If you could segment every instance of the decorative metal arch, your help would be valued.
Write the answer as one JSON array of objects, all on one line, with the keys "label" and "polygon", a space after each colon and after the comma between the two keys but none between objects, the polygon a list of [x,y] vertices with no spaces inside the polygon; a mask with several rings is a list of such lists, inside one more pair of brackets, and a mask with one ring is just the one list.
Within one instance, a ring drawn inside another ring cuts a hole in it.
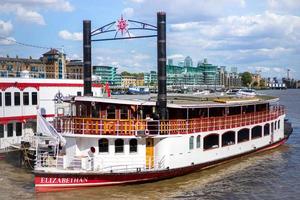
[{"label": "decorative metal arch", "polygon": [[[157,12],[157,26],[142,22],[134,20],[124,20],[122,15],[119,20],[109,23],[101,27],[91,31],[91,20],[83,20],[83,55],[84,77],[84,96],[92,96],[93,94],[91,88],[92,84],[91,67],[91,54],[92,50],[91,46],[91,42],[98,41],[120,40],[129,39],[142,38],[157,37],[157,62],[158,84],[157,108],[160,119],[167,119],[167,107],[166,84],[166,14],[163,12]],[[153,31],[157,34],[137,35],[131,35],[130,30],[140,30]],[[115,32],[114,37],[95,39],[92,40],[92,37],[111,32]],[[133,27],[128,27],[128,21]],[[121,32],[122,37],[117,36]]]},{"label": "decorative metal arch", "polygon": [[[123,19],[123,15],[119,20],[109,23],[103,26],[92,31],[91,32],[91,37],[92,37],[106,33],[112,32],[116,32],[115,33],[114,37],[95,39],[90,40],[93,41],[101,41],[118,40],[131,39],[142,38],[157,37],[157,34],[151,34],[135,36],[131,35],[130,31],[135,30],[141,30],[152,31],[157,32],[157,27],[153,25],[147,23],[134,20],[127,20]],[[121,37],[117,35],[121,32],[122,37]],[[124,33],[126,33],[125,37]],[[127,23],[129,22],[130,24]]]}]

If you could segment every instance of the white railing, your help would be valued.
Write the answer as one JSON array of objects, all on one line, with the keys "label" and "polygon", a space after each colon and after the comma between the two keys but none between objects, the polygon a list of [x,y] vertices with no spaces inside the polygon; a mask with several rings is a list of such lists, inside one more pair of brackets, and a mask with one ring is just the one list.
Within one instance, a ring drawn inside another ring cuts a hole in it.
[{"label": "white railing", "polygon": [[154,164],[154,158],[147,158],[150,159],[147,163],[144,159],[133,163],[125,164],[118,164],[121,162],[115,162],[107,163],[103,163],[103,160],[99,162],[99,158],[95,157],[74,157],[71,162],[67,166],[66,157],[64,156],[54,156],[47,153],[43,153],[38,155],[36,159],[35,169],[38,170],[49,169],[65,171],[94,171],[106,173],[127,172],[132,172],[149,171],[161,169],[165,169],[164,160],[164,156],[158,164]]},{"label": "white railing", "polygon": [[186,134],[199,132],[214,131],[234,128],[266,122],[277,119],[280,116],[284,114],[284,106],[277,106],[270,109],[271,110],[227,116],[213,117],[207,117],[188,119],[152,120],[136,120],[132,119],[126,120],[106,119],[71,117],[60,117],[56,118],[54,123],[55,127],[59,132],[73,134],[100,135],[130,135],[144,134],[157,135],[180,134]]}]

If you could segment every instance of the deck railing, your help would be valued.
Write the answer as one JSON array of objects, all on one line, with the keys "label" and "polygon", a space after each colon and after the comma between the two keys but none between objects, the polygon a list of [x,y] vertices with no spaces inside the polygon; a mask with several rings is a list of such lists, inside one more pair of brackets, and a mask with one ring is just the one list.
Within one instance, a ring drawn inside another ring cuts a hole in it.
[{"label": "deck railing", "polygon": [[135,120],[131,119],[127,120],[105,119],[91,118],[67,117],[58,117],[54,122],[55,127],[59,132],[66,133],[80,134],[103,135],[119,135],[130,136],[138,134],[162,135],[171,134],[186,134],[198,132],[215,131],[225,129],[230,129],[244,126],[257,124],[273,120],[284,114],[284,106],[274,106],[269,109],[271,110],[235,115],[216,117],[207,117],[192,119],[188,119],[152,120]]}]

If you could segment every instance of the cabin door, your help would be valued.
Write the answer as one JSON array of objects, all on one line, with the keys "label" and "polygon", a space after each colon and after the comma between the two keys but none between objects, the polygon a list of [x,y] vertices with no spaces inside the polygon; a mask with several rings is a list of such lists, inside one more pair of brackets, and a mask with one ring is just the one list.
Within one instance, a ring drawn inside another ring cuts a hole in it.
[{"label": "cabin door", "polygon": [[150,169],[154,167],[154,139],[152,138],[146,138],[146,168]]}]

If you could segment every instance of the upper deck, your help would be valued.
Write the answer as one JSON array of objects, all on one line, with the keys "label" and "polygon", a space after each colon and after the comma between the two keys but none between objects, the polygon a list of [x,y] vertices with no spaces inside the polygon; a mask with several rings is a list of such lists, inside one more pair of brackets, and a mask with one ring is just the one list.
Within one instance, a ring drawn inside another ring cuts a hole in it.
[{"label": "upper deck", "polygon": [[[202,96],[198,96],[181,94],[172,95],[168,95],[167,106],[169,108],[194,108],[217,107],[221,107],[225,106],[226,107],[233,106],[246,105],[250,105],[266,103],[273,103],[279,101],[278,97],[269,96],[265,95],[257,95],[253,97],[242,97],[225,95],[215,94],[208,95]],[[87,96],[79,96],[74,98],[75,101],[88,102],[94,102],[114,104],[124,105],[147,106],[155,106],[157,98],[156,95],[121,95],[117,96],[113,96],[112,98],[103,98]]]},{"label": "upper deck", "polygon": [[220,130],[240,127],[248,125],[252,125],[273,120],[284,114],[284,107],[270,104],[278,101],[278,98],[267,96],[258,96],[251,98],[241,98],[225,96],[194,97],[192,96],[180,95],[182,96],[168,96],[168,114],[169,118],[166,120],[159,120],[159,117],[155,114],[156,104],[155,98],[148,96],[139,96],[139,99],[134,96],[123,96],[119,98],[76,97],[72,100],[73,110],[76,111],[69,116],[56,118],[55,125],[58,131],[69,134],[92,135],[115,135],[132,136],[139,133],[146,134],[160,135],[173,134],[181,134]]}]

